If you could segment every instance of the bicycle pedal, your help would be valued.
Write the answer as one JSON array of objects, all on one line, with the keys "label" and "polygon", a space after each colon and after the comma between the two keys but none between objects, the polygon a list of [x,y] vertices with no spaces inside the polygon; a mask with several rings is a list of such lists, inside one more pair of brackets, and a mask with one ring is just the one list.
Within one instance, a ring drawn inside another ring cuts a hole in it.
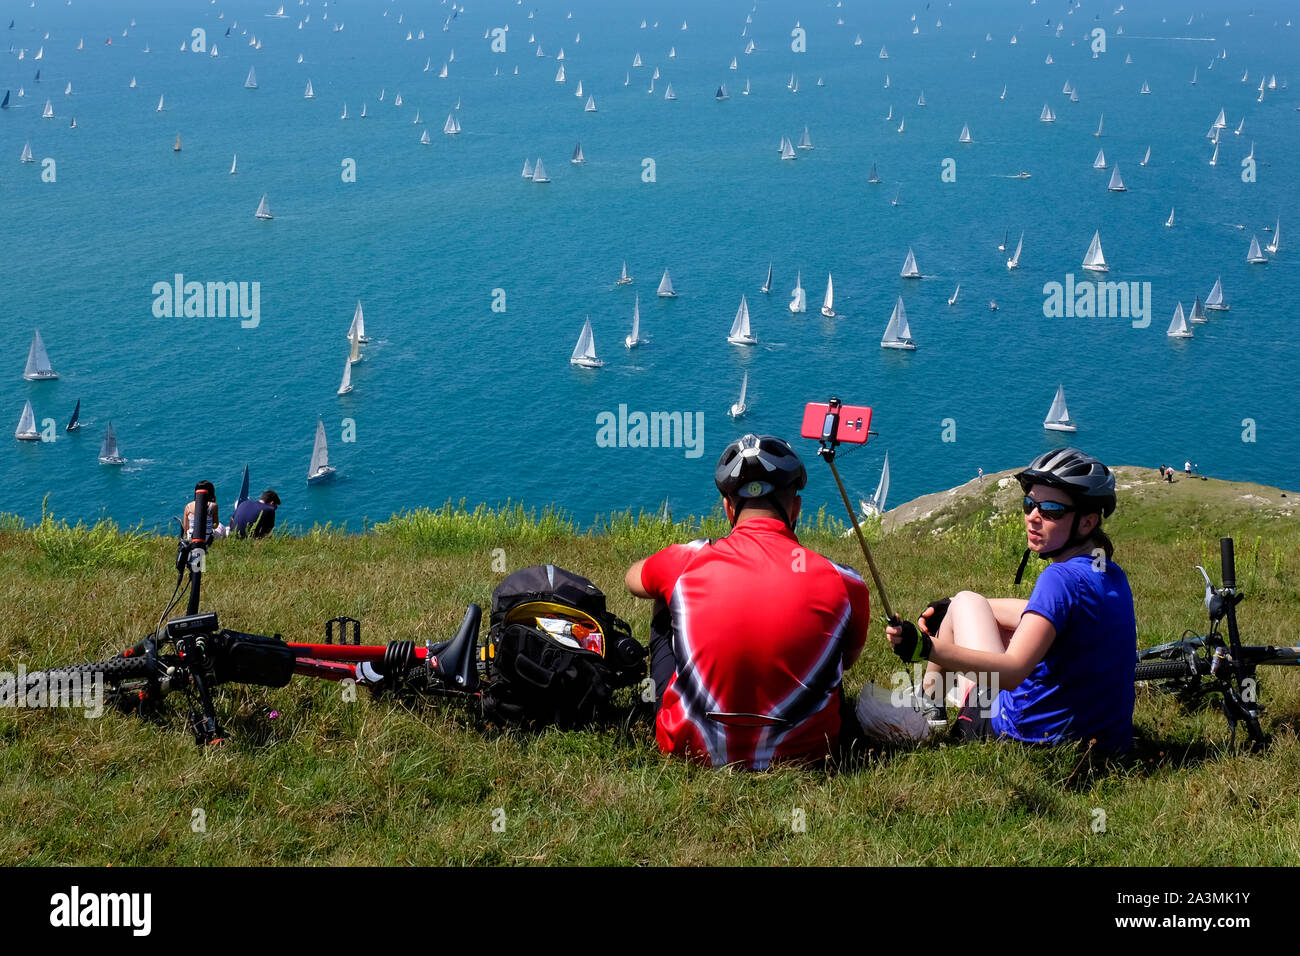
[{"label": "bicycle pedal", "polygon": [[325,632],[325,644],[333,644],[335,624],[338,625],[340,646],[352,645],[359,646],[361,642],[361,626],[359,620],[346,616],[340,616],[326,621]]}]

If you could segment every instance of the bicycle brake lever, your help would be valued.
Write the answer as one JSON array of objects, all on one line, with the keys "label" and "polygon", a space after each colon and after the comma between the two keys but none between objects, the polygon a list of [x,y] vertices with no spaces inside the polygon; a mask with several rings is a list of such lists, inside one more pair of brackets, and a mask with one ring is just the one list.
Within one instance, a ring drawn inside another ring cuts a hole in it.
[{"label": "bicycle brake lever", "polygon": [[1204,603],[1207,609],[1210,609],[1211,600],[1214,595],[1214,589],[1211,581],[1205,568],[1197,564],[1196,568],[1201,574],[1205,582],[1205,592]]}]

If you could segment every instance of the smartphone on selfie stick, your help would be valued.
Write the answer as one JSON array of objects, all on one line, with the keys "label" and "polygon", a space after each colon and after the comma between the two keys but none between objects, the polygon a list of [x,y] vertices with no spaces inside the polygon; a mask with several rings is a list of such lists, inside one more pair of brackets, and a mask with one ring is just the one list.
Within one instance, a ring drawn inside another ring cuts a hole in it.
[{"label": "smartphone on selfie stick", "polygon": [[872,557],[834,462],[837,447],[840,443],[865,444],[871,434],[870,425],[872,411],[871,407],[843,405],[838,398],[831,398],[828,403],[809,403],[805,408],[801,432],[802,437],[819,441],[820,447],[818,453],[830,467],[856,535],[868,565],[887,619],[892,620],[895,616],[890,605],[880,573]]}]

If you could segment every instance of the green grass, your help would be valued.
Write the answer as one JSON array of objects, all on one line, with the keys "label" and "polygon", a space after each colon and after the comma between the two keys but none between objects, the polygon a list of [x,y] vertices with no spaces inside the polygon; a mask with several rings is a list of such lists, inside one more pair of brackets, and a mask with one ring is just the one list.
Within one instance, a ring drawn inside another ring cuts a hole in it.
[{"label": "green grass", "polygon": [[[1072,748],[1032,749],[1008,743],[955,745],[931,741],[914,750],[879,754],[840,773],[786,768],[759,773],[704,769],[658,754],[648,717],[628,704],[613,724],[582,731],[525,733],[481,726],[455,704],[343,698],[339,685],[298,679],[284,689],[223,688],[217,707],[233,738],[226,747],[202,752],[184,730],[184,702],[169,698],[156,719],[0,708],[0,857],[27,864],[776,864],[1284,865],[1300,857],[1300,676],[1260,673],[1274,746],[1261,756],[1230,751],[1220,712],[1186,713],[1169,700],[1139,693],[1137,753],[1106,766]],[[628,563],[667,543],[722,533],[721,514],[670,522],[653,515],[612,515],[583,533],[562,513],[447,505],[392,517],[359,535],[321,527],[300,536],[219,543],[209,555],[203,603],[230,626],[300,641],[318,639],[324,620],[343,613],[362,619],[364,641],[442,639],[455,629],[469,600],[485,605],[506,570],[551,561],[595,580],[644,641],[651,609],[628,595],[620,583]],[[1187,481],[1163,488],[1129,468],[1119,510],[1108,525],[1136,595],[1140,642],[1153,645],[1205,624],[1197,562],[1217,573],[1218,535],[1237,537],[1243,637],[1254,643],[1296,644],[1300,605],[1300,532],[1277,498],[1245,486]],[[150,630],[175,584],[173,541],[99,524],[70,527],[48,515],[35,527],[0,516],[0,666],[33,668],[109,656]],[[931,599],[964,588],[1007,595],[1023,544],[1013,491],[990,482],[931,518],[882,535],[878,523],[867,530],[893,604],[913,616]],[[834,517],[808,515],[802,541],[839,561],[865,569],[857,544]],[[888,684],[896,667],[876,619],[866,652],[845,681],[854,693],[868,680]],[[1028,594],[1037,563],[1017,593]]]}]

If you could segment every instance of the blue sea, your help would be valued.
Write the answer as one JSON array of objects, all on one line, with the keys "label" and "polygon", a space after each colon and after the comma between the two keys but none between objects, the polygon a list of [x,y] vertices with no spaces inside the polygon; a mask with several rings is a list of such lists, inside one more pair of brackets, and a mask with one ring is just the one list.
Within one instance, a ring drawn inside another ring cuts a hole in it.
[{"label": "blue sea", "polygon": [[[1194,464],[1207,475],[1294,487],[1300,447],[1294,423],[1300,260],[1300,45],[1293,3],[1134,4],[994,2],[551,2],[446,4],[361,2],[273,2],[0,3],[10,108],[0,112],[0,196],[5,278],[0,360],[0,409],[15,425],[28,398],[54,442],[0,441],[0,510],[37,519],[45,494],[56,516],[162,527],[206,477],[226,514],[247,464],[254,494],[275,487],[288,525],[371,521],[448,499],[561,507],[584,526],[620,509],[705,513],[716,504],[711,469],[724,445],[745,430],[789,436],[811,465],[804,512],[840,502],[811,441],[797,438],[804,404],[833,397],[874,408],[872,441],[841,460],[851,494],[869,496],[889,452],[892,504],[1025,462],[1063,439],[1041,426],[1059,384],[1079,431],[1068,440],[1114,464]],[[1048,317],[1044,285],[1087,280],[1080,262],[1098,231],[1113,282],[1150,283],[1149,326],[1124,317]],[[157,317],[155,284],[188,281],[258,283],[257,327],[233,317]],[[597,418],[620,410],[701,415],[696,447],[604,447]],[[1219,275],[1229,304],[1183,342],[1165,336],[1175,305],[1205,296]],[[337,396],[356,301],[362,301],[368,337],[348,395]],[[336,480],[308,488],[306,479],[318,417],[325,423]],[[39,328],[59,380],[25,382],[22,370],[34,329]],[[901,296],[917,350],[882,350],[879,339]],[[588,315],[603,369],[576,369],[568,360]],[[725,341],[743,294],[758,344],[741,348]],[[96,457],[110,419],[128,464],[102,467]],[[1284,235],[1267,265],[1245,262],[1252,235],[1267,246],[1279,217]],[[814,148],[782,162],[777,145],[807,128]],[[1024,233],[1020,269],[1009,272],[998,243]],[[747,371],[749,412],[738,423],[727,416]],[[1215,167],[1207,134],[1221,108],[1227,118]],[[637,296],[645,345],[624,348]],[[828,273],[834,276],[836,319],[818,314]],[[553,181],[535,185],[520,170],[541,157]],[[787,310],[797,273],[807,291],[807,313]],[[925,278],[899,277],[910,247]],[[665,267],[680,297],[654,295]],[[79,399],[83,429],[62,430]],[[1106,189],[1117,162],[1128,192]],[[252,215],[266,193],[275,219]],[[615,285],[624,260],[634,283]],[[441,131],[453,112],[463,133]],[[759,292],[770,262],[774,289]],[[17,161],[29,141],[36,163]]]}]

